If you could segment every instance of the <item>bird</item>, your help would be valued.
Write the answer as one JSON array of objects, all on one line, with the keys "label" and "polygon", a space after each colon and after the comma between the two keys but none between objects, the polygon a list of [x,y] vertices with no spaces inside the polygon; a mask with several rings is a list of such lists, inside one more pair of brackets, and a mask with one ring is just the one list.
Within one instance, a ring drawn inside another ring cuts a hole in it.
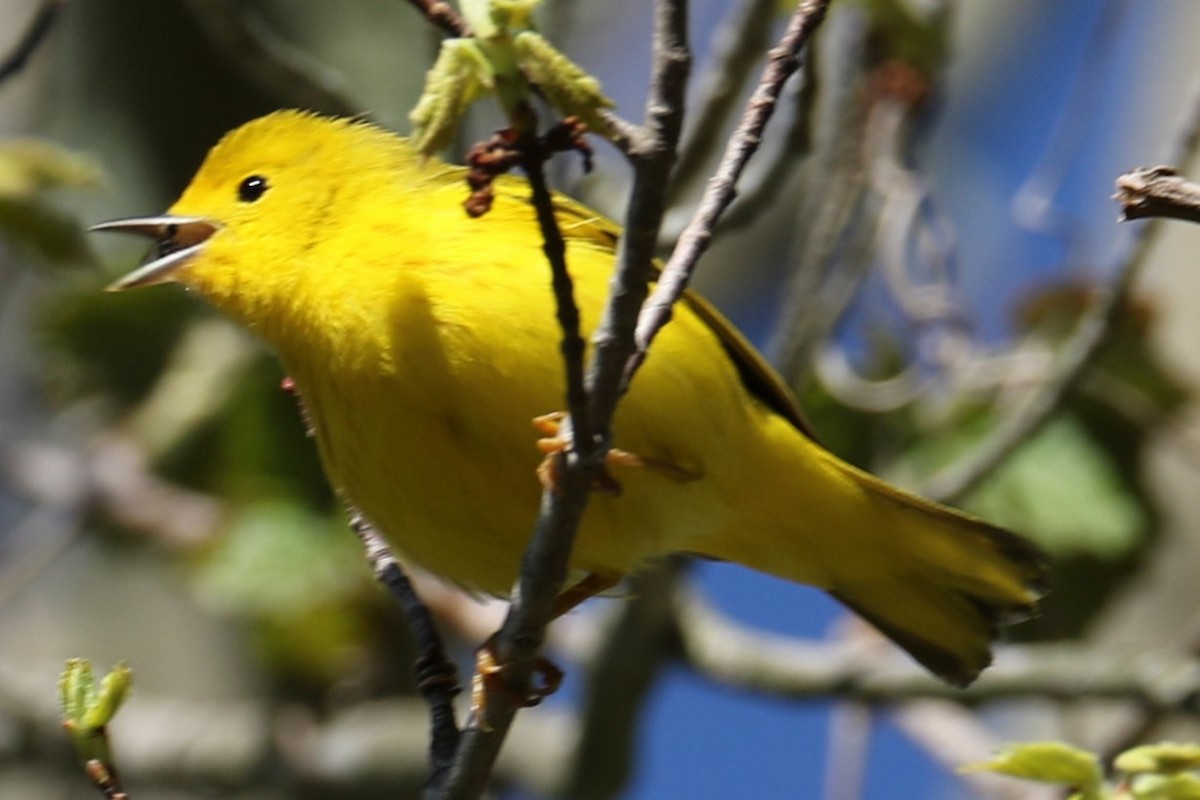
[{"label": "bird", "polygon": [[[188,186],[165,214],[103,222],[92,229],[138,234],[154,241],[144,263],[108,288],[126,290],[164,283],[179,283],[270,344],[303,400],[332,486],[377,526],[401,557],[473,593],[508,596],[539,509],[542,450],[563,403],[564,385],[554,298],[527,182],[516,175],[497,178],[491,210],[475,219],[463,210],[465,169],[419,155],[405,138],[369,122],[284,109],[236,127],[211,149]],[[1015,533],[901,490],[839,459],[821,445],[785,382],[713,306],[690,290],[683,296],[614,414],[610,466],[616,491],[596,492],[580,524],[564,596],[585,597],[669,554],[684,553],[737,564],[825,591],[852,609],[934,674],[956,687],[970,685],[987,665],[1000,627],[1033,615],[1047,587],[1047,558],[1037,546]],[[621,232],[616,223],[557,193],[553,201],[585,335],[594,331],[604,306]]]}]

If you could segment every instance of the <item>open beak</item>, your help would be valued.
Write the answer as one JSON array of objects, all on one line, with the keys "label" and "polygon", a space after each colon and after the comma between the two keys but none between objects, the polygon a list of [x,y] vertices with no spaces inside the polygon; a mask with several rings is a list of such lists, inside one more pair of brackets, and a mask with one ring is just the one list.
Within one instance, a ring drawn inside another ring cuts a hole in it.
[{"label": "open beak", "polygon": [[204,218],[163,215],[153,217],[133,218],[109,221],[92,226],[91,231],[111,231],[134,234],[152,239],[155,243],[143,262],[138,268],[106,287],[106,291],[118,291],[174,281],[176,277],[202,250],[208,240],[219,228],[216,224]]}]

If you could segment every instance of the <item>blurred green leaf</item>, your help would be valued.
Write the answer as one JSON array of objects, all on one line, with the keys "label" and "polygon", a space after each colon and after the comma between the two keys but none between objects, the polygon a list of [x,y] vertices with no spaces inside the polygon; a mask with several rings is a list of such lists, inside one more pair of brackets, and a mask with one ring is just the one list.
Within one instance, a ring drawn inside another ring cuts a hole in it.
[{"label": "blurred green leaf", "polygon": [[1131,781],[1130,791],[1133,797],[1139,800],[1200,800],[1200,778],[1190,773],[1179,773],[1170,775],[1154,774],[1140,774]]},{"label": "blurred green leaf", "polygon": [[1091,438],[1081,424],[1070,416],[1060,416],[1044,427],[968,497],[964,505],[973,512],[993,522],[1028,532],[1053,555],[1083,554],[1116,559],[1136,545],[1147,528],[1147,519],[1134,495],[1127,489],[1109,455]]},{"label": "blurred green leaf", "polygon": [[[1055,556],[1089,555],[1107,559],[1120,557],[1139,543],[1149,524],[1136,495],[1124,480],[1108,452],[1089,436],[1087,428],[1071,414],[1062,414],[1049,422],[994,471],[961,504],[964,508],[994,523],[1027,533]],[[915,475],[926,475],[941,466],[952,462],[976,445],[992,426],[983,417],[944,435],[921,440],[906,455],[896,471],[902,481],[913,482]]]},{"label": "blurred green leaf", "polygon": [[1114,767],[1128,773],[1156,772],[1163,773],[1179,772],[1185,770],[1200,769],[1200,745],[1189,743],[1162,742],[1157,744],[1135,747],[1120,754],[1114,761]]},{"label": "blurred green leaf", "polygon": [[74,217],[57,209],[45,199],[45,192],[59,188],[75,188],[92,187],[99,183],[100,170],[89,160],[41,140],[0,140],[0,237],[53,264],[71,264],[92,263],[91,252],[84,239],[82,227]]},{"label": "blurred green leaf", "polygon": [[1097,759],[1092,753],[1058,742],[1036,742],[1010,745],[990,761],[962,766],[959,771],[965,773],[986,771],[1048,783],[1061,784],[1077,790],[1081,800],[1099,800],[1105,797],[1102,772]]},{"label": "blurred green leaf", "polygon": [[332,678],[345,673],[347,662],[365,635],[365,624],[353,602],[361,589],[371,585],[360,547],[341,520],[312,513],[301,504],[280,498],[247,506],[238,513],[227,533],[202,562],[196,575],[198,594],[210,605],[224,612],[251,620],[263,657],[288,673]]},{"label": "blurred green leaf", "polygon": [[100,182],[100,170],[91,160],[42,140],[30,139],[0,141],[0,200],[27,200],[45,191],[65,187],[85,188],[97,186]]},{"label": "blurred green leaf", "polygon": [[198,576],[200,593],[210,604],[223,610],[266,615],[290,615],[300,613],[313,606],[344,597],[361,584],[364,566],[357,544],[344,525],[308,511],[299,503],[276,499],[246,506],[235,517],[221,544],[206,560]]}]

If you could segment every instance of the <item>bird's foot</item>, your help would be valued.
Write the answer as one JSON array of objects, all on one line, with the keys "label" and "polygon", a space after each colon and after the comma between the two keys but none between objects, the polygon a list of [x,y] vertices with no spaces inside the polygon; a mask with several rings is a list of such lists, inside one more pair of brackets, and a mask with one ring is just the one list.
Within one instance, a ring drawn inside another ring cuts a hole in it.
[{"label": "bird's foot", "polygon": [[[485,732],[492,730],[487,716],[488,698],[498,692],[504,694],[515,707],[534,707],[559,688],[564,677],[562,670],[547,658],[539,656],[535,663],[529,690],[523,693],[514,692],[504,681],[504,665],[497,651],[496,633],[477,651],[475,673],[472,680],[471,713]],[[559,595],[553,607],[552,620],[561,617],[586,600],[616,586],[620,577],[609,574],[589,572]]]},{"label": "bird's foot", "polygon": [[556,619],[568,613],[583,602],[612,588],[620,582],[620,578],[616,575],[591,572],[587,572],[582,578],[560,593],[555,602],[552,619]]},{"label": "bird's foot", "polygon": [[[595,480],[594,490],[615,496],[621,494],[621,485],[607,470],[614,467],[629,467],[648,468],[680,482],[696,481],[701,475],[695,471],[668,461],[643,456],[618,448],[609,448],[605,458],[605,469]],[[544,436],[537,441],[538,447],[546,456],[538,467],[537,474],[544,488],[555,492],[557,485],[558,455],[571,447],[572,441],[569,434],[562,433],[562,423],[567,416],[565,412],[556,412],[535,417],[533,421],[535,429]]]},{"label": "bird's foot", "polygon": [[501,694],[506,697],[508,705],[519,708],[536,706],[545,698],[557,691],[564,678],[564,672],[547,658],[540,656],[535,660],[527,691],[516,692],[506,682],[505,665],[497,651],[496,635],[492,635],[477,651],[475,673],[472,679],[471,706],[471,715],[482,731],[491,731],[492,727],[488,716],[489,698]]}]

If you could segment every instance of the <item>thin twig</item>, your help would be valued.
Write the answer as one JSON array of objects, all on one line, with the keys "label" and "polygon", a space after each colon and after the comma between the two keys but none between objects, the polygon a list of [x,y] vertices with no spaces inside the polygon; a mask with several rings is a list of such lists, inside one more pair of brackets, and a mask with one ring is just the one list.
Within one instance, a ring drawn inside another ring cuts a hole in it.
[{"label": "thin twig", "polygon": [[454,697],[461,691],[455,666],[446,656],[440,635],[428,609],[419,598],[407,576],[384,541],[361,513],[351,508],[348,523],[362,543],[376,578],[385,587],[400,606],[412,632],[419,655],[415,667],[417,686],[429,709],[431,733],[429,748],[430,769],[426,786],[439,786],[451,765],[460,740],[453,703]]},{"label": "thin twig", "polygon": [[790,119],[786,131],[771,153],[759,158],[754,170],[747,173],[740,188],[738,201],[723,218],[722,224],[727,231],[745,226],[761,218],[764,211],[774,204],[787,180],[795,171],[787,167],[798,163],[810,153],[813,141],[814,111],[818,85],[818,72],[815,59],[807,58],[801,70],[801,77],[791,92]]},{"label": "thin twig", "polygon": [[804,0],[796,9],[779,44],[771,50],[762,78],[752,97],[696,212],[687,226],[662,272],[656,288],[641,310],[636,331],[636,351],[628,363],[623,384],[627,387],[632,375],[645,359],[649,345],[656,334],[671,318],[673,305],[684,292],[696,264],[711,242],[717,221],[736,195],[736,183],[749,159],[757,149],[764,129],[772,114],[783,85],[798,68],[800,53],[825,16],[830,0]]},{"label": "thin twig", "polygon": [[465,21],[449,3],[442,0],[409,0],[407,1],[433,24],[451,37],[464,38],[472,35],[471,30]]},{"label": "thin twig", "polygon": [[605,437],[622,390],[622,376],[636,347],[635,327],[648,291],[657,240],[665,208],[668,183],[683,122],[686,85],[692,60],[687,37],[687,3],[680,0],[661,0],[656,5],[655,28],[651,89],[645,106],[645,117],[636,146],[629,154],[634,174],[610,297],[593,340],[597,350],[588,374],[592,424],[597,434]]},{"label": "thin twig", "polygon": [[677,199],[688,194],[688,189],[707,175],[705,168],[721,143],[730,117],[756,63],[768,46],[772,25],[776,18],[779,4],[774,0],[738,0],[721,22],[714,36],[711,58],[707,59],[703,75],[697,82],[694,96],[702,99],[700,107],[693,116],[679,154],[670,190],[669,206],[674,205]]},{"label": "thin twig", "polygon": [[86,763],[84,770],[90,781],[106,800],[131,800],[131,796],[123,790],[115,766],[93,758]]},{"label": "thin twig", "polygon": [[[823,78],[820,116],[814,113],[811,125],[812,154],[804,166],[807,189],[795,216],[800,229],[786,261],[796,266],[785,290],[785,299],[767,349],[785,381],[797,391],[806,384],[813,369],[813,354],[841,317],[870,269],[875,243],[867,211],[866,146],[871,111],[854,88],[861,82],[868,34],[865,25],[844,25],[831,27],[825,35],[834,37],[824,59],[807,58],[811,73],[820,68]],[[734,225],[742,202],[728,214],[724,224]],[[808,99],[814,112],[818,98]]]},{"label": "thin twig", "polygon": [[580,468],[571,468],[568,460],[567,468],[559,470],[557,492],[544,491],[533,537],[524,555],[512,605],[496,642],[497,654],[504,684],[510,691],[489,693],[485,720],[476,720],[464,731],[454,763],[446,783],[435,796],[441,800],[462,800],[479,797],[486,788],[497,756],[520,704],[516,698],[527,695],[535,670],[535,666],[558,593],[565,580],[571,548],[588,498],[591,479],[589,474]]},{"label": "thin twig", "polygon": [[0,84],[22,71],[30,59],[47,39],[55,23],[66,4],[66,0],[45,0],[41,5],[23,34],[12,51],[0,64]]},{"label": "thin twig", "polygon": [[1116,181],[1117,191],[1115,198],[1121,205],[1124,221],[1155,217],[1177,219],[1200,223],[1200,185],[1181,177],[1172,166],[1140,167],[1120,176]]},{"label": "thin twig", "polygon": [[586,351],[586,342],[581,333],[580,313],[574,297],[573,281],[566,264],[566,245],[554,214],[554,201],[546,182],[544,163],[549,154],[541,151],[541,147],[534,147],[532,154],[528,148],[522,149],[522,168],[529,180],[532,199],[543,241],[543,252],[550,266],[557,318],[562,334],[560,349],[564,364],[567,409],[570,417],[571,435],[580,458],[586,461],[592,458],[595,445],[588,409],[589,396],[585,384],[584,368]]},{"label": "thin twig", "polygon": [[262,19],[246,8],[229,0],[187,0],[186,4],[201,27],[241,74],[256,85],[294,106],[336,115],[351,116],[361,112],[363,108],[352,100],[342,77],[311,56],[280,38]]}]

